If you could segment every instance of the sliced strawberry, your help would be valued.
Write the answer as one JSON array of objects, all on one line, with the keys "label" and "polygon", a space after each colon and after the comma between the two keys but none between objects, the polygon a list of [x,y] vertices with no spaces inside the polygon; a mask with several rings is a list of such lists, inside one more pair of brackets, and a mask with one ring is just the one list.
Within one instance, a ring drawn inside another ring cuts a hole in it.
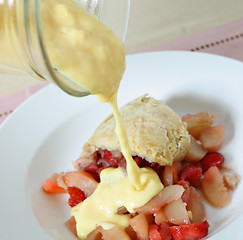
[{"label": "sliced strawberry", "polygon": [[140,168],[142,165],[142,158],[137,156],[132,158],[134,159],[134,160]]},{"label": "sliced strawberry", "polygon": [[58,181],[59,175],[58,173],[54,173],[52,176],[44,181],[43,181],[42,185],[42,189],[47,193],[53,194],[66,193],[66,190],[58,185]]},{"label": "sliced strawberry", "polygon": [[201,161],[202,169],[205,173],[211,166],[216,166],[220,169],[222,165],[224,162],[224,156],[221,154],[217,152],[210,152],[205,155]]},{"label": "sliced strawberry", "polygon": [[90,173],[94,178],[97,182],[100,182],[99,171],[99,167],[96,163],[92,163],[90,164],[84,168],[84,171]]},{"label": "sliced strawberry", "polygon": [[202,177],[202,169],[199,167],[191,166],[189,166],[185,168],[181,171],[180,178],[180,180],[188,181],[190,184],[191,185],[196,187],[199,186],[201,177]]},{"label": "sliced strawberry", "polygon": [[172,236],[171,237],[171,232],[169,226],[165,223],[163,223],[159,226],[155,224],[150,225],[149,228],[149,240],[171,240]]},{"label": "sliced strawberry", "polygon": [[68,187],[68,193],[70,196],[68,202],[70,206],[70,207],[74,207],[75,206],[86,199],[85,195],[83,191],[75,187]]},{"label": "sliced strawberry", "polygon": [[171,232],[172,234],[173,240],[198,240],[203,238],[207,236],[208,232],[209,225],[206,219],[203,222],[186,225],[174,226],[170,227]]}]

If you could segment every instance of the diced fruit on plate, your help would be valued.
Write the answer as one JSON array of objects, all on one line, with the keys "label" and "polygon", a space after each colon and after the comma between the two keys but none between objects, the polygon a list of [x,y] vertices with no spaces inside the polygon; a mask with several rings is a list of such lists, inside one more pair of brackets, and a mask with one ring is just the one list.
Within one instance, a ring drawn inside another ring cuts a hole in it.
[{"label": "diced fruit on plate", "polygon": [[138,215],[130,219],[129,222],[131,226],[136,233],[139,240],[148,240],[148,235],[149,225],[146,216],[143,214],[138,214]]},{"label": "diced fruit on plate", "polygon": [[155,224],[150,225],[149,228],[149,240],[171,240],[172,236],[171,237],[171,232],[169,227],[166,223],[162,223],[164,224],[161,224],[161,226],[159,226]]},{"label": "diced fruit on plate", "polygon": [[70,207],[74,207],[75,206],[86,199],[84,192],[78,188],[74,187],[68,187],[68,193],[70,196],[68,202],[70,206]]},{"label": "diced fruit on plate", "polygon": [[226,206],[230,203],[231,200],[230,195],[228,190],[225,186],[224,183],[223,178],[219,170],[216,166],[211,166],[205,173],[203,178],[201,182],[202,190],[205,196],[209,203],[218,208],[222,208]]},{"label": "diced fruit on plate", "polygon": [[201,161],[202,170],[205,172],[206,171],[211,167],[213,166],[217,166],[220,169],[224,162],[224,156],[221,154],[217,152],[210,152],[206,154]]},{"label": "diced fruit on plate", "polygon": [[190,224],[188,225],[183,225],[170,227],[171,232],[172,234],[173,240],[199,240],[207,236],[208,232],[209,225],[206,219],[203,222]]},{"label": "diced fruit on plate", "polygon": [[185,191],[183,187],[179,185],[172,185],[166,187],[161,191],[153,198],[147,203],[145,205],[135,209],[137,213],[152,214],[157,212],[161,209],[160,208],[169,203],[175,200],[176,200],[180,199],[184,191]]},{"label": "diced fruit on plate", "polygon": [[103,239],[108,240],[130,240],[130,238],[128,234],[123,230],[120,228],[116,226],[108,230],[104,230],[103,227],[101,231],[103,238]]},{"label": "diced fruit on plate", "polygon": [[75,218],[72,216],[70,219],[65,222],[65,224],[72,233],[76,236],[77,236],[76,223]]},{"label": "diced fruit on plate", "polygon": [[212,125],[214,121],[214,115],[212,114],[210,115],[209,113],[205,112],[200,112],[202,113],[194,114],[189,114],[182,117],[182,121],[187,123],[187,129],[192,136],[197,139],[199,138],[203,130],[208,127]]},{"label": "diced fruit on plate", "polygon": [[191,186],[190,189],[190,193],[188,202],[187,206],[187,210],[190,211],[191,211],[192,215],[192,220],[191,218],[192,223],[197,223],[203,221],[203,220],[206,216],[206,214],[204,206],[202,202],[202,200],[200,194],[195,188]]},{"label": "diced fruit on plate", "polygon": [[197,162],[199,161],[206,155],[207,151],[202,147],[201,143],[197,141],[194,137],[190,136],[190,147],[185,157],[185,161],[190,162]]},{"label": "diced fruit on plate", "polygon": [[164,213],[163,209],[162,207],[159,211],[154,214],[155,219],[154,220],[157,225],[161,225],[160,224],[168,222],[168,221]]},{"label": "diced fruit on plate", "polygon": [[162,181],[165,186],[173,185],[176,180],[177,182],[177,174],[174,166],[172,165],[173,166],[166,165],[168,166],[165,166],[162,176]]},{"label": "diced fruit on plate", "polygon": [[176,225],[189,224],[190,222],[189,218],[185,205],[181,199],[180,199],[173,201],[165,206],[163,208],[164,214],[166,218],[167,218],[169,222]]},{"label": "diced fruit on plate", "polygon": [[180,176],[180,180],[187,181],[191,184],[189,185],[195,186],[199,186],[201,177],[202,177],[202,169],[199,167],[191,166],[189,166],[185,168],[181,171]]},{"label": "diced fruit on plate", "polygon": [[203,148],[211,152],[214,152],[219,150],[222,144],[224,138],[225,132],[225,126],[223,125],[216,125],[218,126],[209,127],[203,130],[203,131],[201,134],[199,139],[202,144]]},{"label": "diced fruit on plate", "polygon": [[78,188],[84,192],[86,197],[90,196],[94,191],[96,188],[98,183],[97,182],[93,177],[93,176],[88,173],[84,171],[70,171],[72,172],[67,172],[63,177],[63,179],[65,183],[68,187],[74,187]]},{"label": "diced fruit on plate", "polygon": [[177,184],[183,186],[183,187],[185,190],[181,198],[184,203],[187,203],[189,199],[190,193],[190,186],[189,182],[183,180],[179,180],[181,181],[177,182]]},{"label": "diced fruit on plate", "polygon": [[66,193],[66,190],[58,185],[58,181],[57,181],[59,177],[59,174],[58,173],[54,173],[52,176],[44,181],[43,181],[42,185],[42,189],[47,193],[55,194],[62,193]]}]

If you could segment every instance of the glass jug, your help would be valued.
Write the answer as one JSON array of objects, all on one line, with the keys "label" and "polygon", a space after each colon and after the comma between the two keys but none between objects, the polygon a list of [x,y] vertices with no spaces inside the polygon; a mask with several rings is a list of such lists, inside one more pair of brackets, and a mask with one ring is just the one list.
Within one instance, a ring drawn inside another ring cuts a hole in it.
[{"label": "glass jug", "polygon": [[[41,13],[40,8],[41,0],[2,0],[0,3],[0,65],[5,68],[7,72],[20,71],[25,72],[41,80],[47,80],[55,83],[64,91],[71,95],[79,97],[85,96],[91,94],[87,90],[64,75],[54,67],[50,63],[43,39],[41,24]],[[124,40],[127,28],[129,13],[130,0],[75,0],[79,5],[87,10],[87,12],[96,16],[105,24],[111,28],[120,38]]]}]

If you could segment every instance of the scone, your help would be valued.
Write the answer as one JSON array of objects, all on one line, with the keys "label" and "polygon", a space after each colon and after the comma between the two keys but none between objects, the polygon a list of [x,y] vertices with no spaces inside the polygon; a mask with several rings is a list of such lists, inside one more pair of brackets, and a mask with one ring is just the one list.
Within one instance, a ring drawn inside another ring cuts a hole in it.
[{"label": "scone", "polygon": [[[160,101],[146,95],[145,95],[132,101],[120,109],[121,118],[127,133],[129,143],[131,150],[132,156],[138,156],[150,162],[156,162],[162,165],[171,165],[175,161],[179,161],[183,159],[189,148],[190,144],[190,138],[185,126],[176,113],[171,109]],[[74,164],[76,169],[80,170],[95,160],[97,153],[101,150],[107,150],[113,153],[117,154],[121,151],[118,139],[115,133],[115,120],[113,115],[109,115],[99,126],[91,137],[84,146],[81,156]]]}]

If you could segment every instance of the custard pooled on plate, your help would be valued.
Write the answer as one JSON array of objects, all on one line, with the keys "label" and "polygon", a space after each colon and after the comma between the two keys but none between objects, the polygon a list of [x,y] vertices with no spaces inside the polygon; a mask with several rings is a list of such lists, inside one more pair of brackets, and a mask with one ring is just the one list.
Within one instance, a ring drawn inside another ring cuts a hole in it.
[{"label": "custard pooled on plate", "polygon": [[[127,133],[129,143],[131,150],[132,156],[137,156],[146,160],[151,163],[157,163],[160,165],[172,165],[173,161],[180,161],[185,157],[190,145],[190,137],[184,124],[176,113],[171,109],[160,101],[146,95],[145,95],[130,102],[120,109],[121,118]],[[77,170],[83,170],[90,164],[97,161],[105,154],[112,153],[113,158],[117,158],[121,157],[121,151],[119,142],[115,132],[115,120],[113,115],[109,115],[99,126],[91,137],[84,146],[81,156],[74,164]]]}]

